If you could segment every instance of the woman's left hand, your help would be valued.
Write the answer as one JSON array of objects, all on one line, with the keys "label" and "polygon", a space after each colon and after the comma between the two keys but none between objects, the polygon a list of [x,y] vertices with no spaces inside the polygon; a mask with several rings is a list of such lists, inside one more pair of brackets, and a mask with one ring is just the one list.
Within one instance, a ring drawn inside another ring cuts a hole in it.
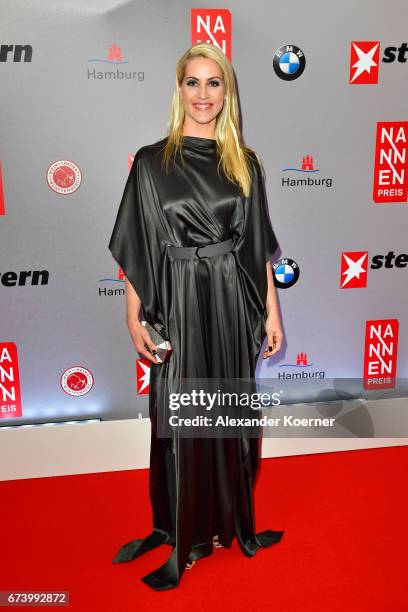
[{"label": "woman's left hand", "polygon": [[265,321],[265,331],[267,336],[267,340],[266,349],[263,353],[263,359],[268,358],[279,351],[281,348],[283,340],[283,333],[279,317],[268,315]]}]

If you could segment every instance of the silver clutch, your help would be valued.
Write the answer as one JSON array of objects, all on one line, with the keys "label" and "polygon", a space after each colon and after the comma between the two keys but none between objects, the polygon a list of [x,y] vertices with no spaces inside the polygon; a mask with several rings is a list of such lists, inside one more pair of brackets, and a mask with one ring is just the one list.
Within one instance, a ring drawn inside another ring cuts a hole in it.
[{"label": "silver clutch", "polygon": [[141,323],[146,329],[155,345],[155,348],[157,352],[155,356],[163,364],[169,357],[172,351],[172,347],[162,325],[158,323],[151,324],[145,320],[142,320]]}]

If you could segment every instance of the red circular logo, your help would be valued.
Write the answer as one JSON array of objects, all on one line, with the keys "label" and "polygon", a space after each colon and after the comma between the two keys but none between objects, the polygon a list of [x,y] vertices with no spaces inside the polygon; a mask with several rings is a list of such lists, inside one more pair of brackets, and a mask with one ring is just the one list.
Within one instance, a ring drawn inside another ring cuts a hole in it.
[{"label": "red circular logo", "polygon": [[69,395],[78,396],[88,393],[92,387],[94,381],[91,372],[86,368],[79,366],[75,366],[66,370],[61,377],[61,385],[64,391]]},{"label": "red circular logo", "polygon": [[82,178],[81,172],[78,166],[73,162],[66,160],[60,160],[51,164],[47,171],[47,181],[50,187],[57,193],[65,195],[75,192],[80,186]]}]

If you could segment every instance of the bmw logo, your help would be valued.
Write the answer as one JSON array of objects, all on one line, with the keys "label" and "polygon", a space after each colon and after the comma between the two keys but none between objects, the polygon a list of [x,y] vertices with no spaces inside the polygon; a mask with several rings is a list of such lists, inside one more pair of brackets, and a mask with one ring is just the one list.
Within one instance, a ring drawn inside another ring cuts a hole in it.
[{"label": "bmw logo", "polygon": [[285,45],[274,52],[273,65],[276,75],[284,80],[289,81],[297,79],[303,72],[305,68],[306,62],[304,54],[301,49],[294,45]]},{"label": "bmw logo", "polygon": [[281,288],[289,288],[295,284],[299,280],[300,272],[298,264],[293,260],[289,258],[280,258],[277,262],[273,264],[274,283],[276,287]]}]

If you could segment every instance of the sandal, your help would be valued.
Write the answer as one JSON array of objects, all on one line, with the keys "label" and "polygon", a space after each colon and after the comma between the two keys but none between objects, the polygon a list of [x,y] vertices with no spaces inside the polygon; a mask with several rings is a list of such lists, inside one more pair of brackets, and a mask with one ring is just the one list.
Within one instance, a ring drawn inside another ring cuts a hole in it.
[{"label": "sandal", "polygon": [[[222,546],[222,545],[218,540],[218,535],[215,535],[213,538],[213,546],[216,548],[221,548]],[[195,564],[196,562],[196,560],[191,561],[193,562],[187,562],[186,567],[186,569],[191,570]]]}]

